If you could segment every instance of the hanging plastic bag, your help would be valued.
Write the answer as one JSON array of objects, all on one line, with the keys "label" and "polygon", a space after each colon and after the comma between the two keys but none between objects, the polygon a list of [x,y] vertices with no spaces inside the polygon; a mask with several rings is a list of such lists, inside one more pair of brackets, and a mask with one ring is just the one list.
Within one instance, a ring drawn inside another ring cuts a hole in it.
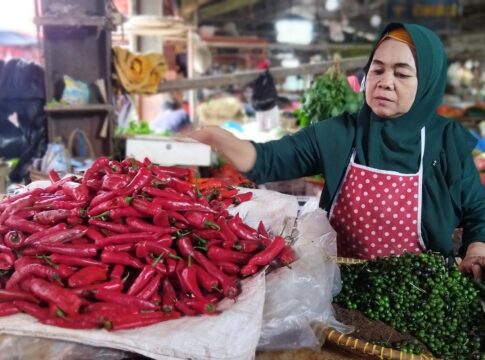
[{"label": "hanging plastic bag", "polygon": [[291,268],[281,268],[267,275],[267,285],[265,303],[263,315],[263,325],[258,350],[264,350],[268,351],[307,348],[319,349],[322,345],[322,339],[316,336],[314,329],[316,323],[321,328],[333,328],[344,333],[350,331],[335,319],[335,314],[332,304],[332,298],[340,291],[340,273],[336,261],[336,234],[329,224],[325,211],[318,207],[318,201],[308,201],[297,220],[297,240],[293,246],[298,260],[291,264]]},{"label": "hanging plastic bag", "polygon": [[41,171],[47,173],[52,169],[56,171],[61,174],[65,174],[70,171],[70,163],[68,154],[65,146],[62,141],[56,141],[56,142],[48,144],[46,152],[42,159],[41,166]]},{"label": "hanging plastic bag", "polygon": [[89,86],[85,83],[81,81],[78,81],[67,75],[64,75],[63,79],[64,83],[64,89],[62,95],[61,102],[66,104],[73,105],[84,105],[88,103],[90,94]]}]

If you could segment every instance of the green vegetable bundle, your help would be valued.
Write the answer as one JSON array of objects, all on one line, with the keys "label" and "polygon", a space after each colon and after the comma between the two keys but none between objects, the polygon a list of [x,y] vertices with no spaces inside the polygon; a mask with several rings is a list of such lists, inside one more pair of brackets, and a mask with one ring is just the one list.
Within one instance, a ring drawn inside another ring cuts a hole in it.
[{"label": "green vegetable bundle", "polygon": [[363,103],[363,94],[354,92],[350,86],[344,73],[339,69],[338,65],[332,65],[324,74],[317,78],[310,88],[304,94],[302,98],[302,107],[297,116],[300,121],[300,126],[305,127],[316,122],[327,119],[345,112],[353,113],[358,111]]},{"label": "green vegetable bundle", "polygon": [[[358,309],[371,319],[384,321],[402,333],[410,333],[425,345],[434,355],[447,359],[484,359],[484,351],[483,340],[485,328],[485,319],[476,290],[472,280],[462,275],[456,266],[448,266],[442,256],[430,253],[406,254],[399,257],[393,256],[355,265],[345,265],[341,267],[343,287],[341,293],[334,299],[337,303],[349,309]],[[418,354],[422,348],[417,344],[388,344],[396,348]]]}]

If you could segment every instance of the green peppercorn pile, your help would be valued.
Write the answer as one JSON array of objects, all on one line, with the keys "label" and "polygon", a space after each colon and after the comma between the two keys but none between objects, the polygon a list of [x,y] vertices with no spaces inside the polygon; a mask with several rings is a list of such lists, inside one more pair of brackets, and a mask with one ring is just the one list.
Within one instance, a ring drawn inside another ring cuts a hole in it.
[{"label": "green peppercorn pile", "polygon": [[402,333],[409,333],[419,340],[396,344],[387,344],[406,352],[419,353],[423,350],[422,342],[435,356],[450,360],[471,359],[485,359],[484,345],[480,339],[484,337],[485,319],[477,292],[471,279],[464,277],[455,265],[448,265],[442,256],[431,253],[414,254],[406,253],[400,257],[392,256],[358,264],[341,266],[342,290],[334,300],[343,307],[360,310],[370,319],[383,321]]}]

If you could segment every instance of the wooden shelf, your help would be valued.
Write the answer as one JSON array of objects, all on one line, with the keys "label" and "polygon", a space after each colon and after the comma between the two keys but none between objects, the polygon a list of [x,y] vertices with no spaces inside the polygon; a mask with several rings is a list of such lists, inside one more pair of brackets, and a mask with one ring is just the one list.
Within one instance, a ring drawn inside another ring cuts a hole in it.
[{"label": "wooden shelf", "polygon": [[110,112],[114,109],[111,105],[107,104],[89,104],[85,105],[63,105],[47,106],[43,109],[48,113],[62,113],[85,112]]},{"label": "wooden shelf", "polygon": [[62,26],[79,27],[83,26],[102,27],[106,25],[106,16],[67,16],[61,17],[58,15],[45,15],[34,18],[34,24],[41,26]]}]

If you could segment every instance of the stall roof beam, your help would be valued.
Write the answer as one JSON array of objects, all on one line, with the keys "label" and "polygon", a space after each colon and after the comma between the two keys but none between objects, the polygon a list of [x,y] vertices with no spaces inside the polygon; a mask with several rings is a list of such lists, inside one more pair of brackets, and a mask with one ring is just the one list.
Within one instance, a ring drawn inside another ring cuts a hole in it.
[{"label": "stall roof beam", "polygon": [[[158,88],[158,92],[164,92],[219,87],[233,85],[244,85],[248,84],[257,78],[257,76],[263,72],[262,70],[252,70],[254,71],[240,72],[231,74],[214,76],[208,76],[197,78],[174,81],[170,81],[161,83]],[[277,67],[269,69],[274,79],[282,79],[292,75],[304,75],[319,74],[324,72],[335,62],[330,61],[318,63],[302,65],[294,68],[289,68]],[[357,57],[359,58],[345,59],[340,61],[340,68],[343,70],[352,69],[364,66],[368,58],[366,57]]]},{"label": "stall roof beam", "polygon": [[239,9],[245,7],[258,3],[261,0],[227,0],[211,5],[209,5],[199,10],[199,16],[201,20],[205,20],[213,17],[222,15]]}]

